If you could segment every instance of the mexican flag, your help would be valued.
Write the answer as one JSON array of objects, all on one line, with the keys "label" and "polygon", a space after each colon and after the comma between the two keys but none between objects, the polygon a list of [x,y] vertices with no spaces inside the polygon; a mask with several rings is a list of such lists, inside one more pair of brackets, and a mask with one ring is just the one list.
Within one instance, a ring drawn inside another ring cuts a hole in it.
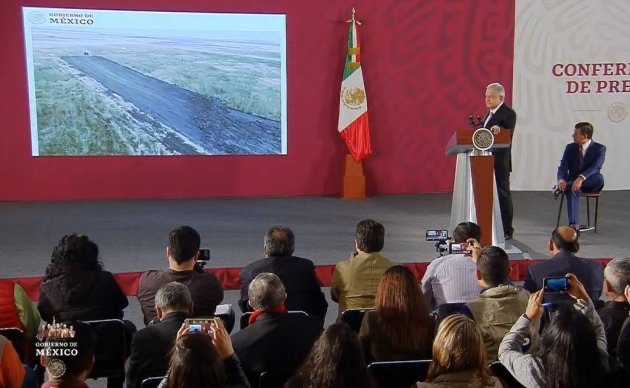
[{"label": "mexican flag", "polygon": [[338,126],[338,130],[345,141],[355,162],[360,162],[371,153],[368,116],[367,111],[367,101],[360,59],[361,58],[357,25],[353,15],[350,26],[348,40],[348,46],[341,88],[340,99],[340,106]]}]

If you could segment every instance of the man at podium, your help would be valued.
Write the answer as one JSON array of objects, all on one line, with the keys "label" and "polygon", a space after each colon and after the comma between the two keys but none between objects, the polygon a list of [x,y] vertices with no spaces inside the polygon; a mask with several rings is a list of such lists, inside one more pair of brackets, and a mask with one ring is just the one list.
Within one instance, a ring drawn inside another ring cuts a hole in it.
[{"label": "man at podium", "polygon": [[[493,150],[494,160],[494,168],[498,197],[503,225],[505,240],[512,239],[514,230],[512,226],[513,210],[510,187],[511,159],[511,143],[509,148]],[[489,129],[495,134],[497,134],[502,131],[510,131],[510,142],[511,142],[516,123],[516,114],[514,110],[504,103],[505,94],[505,88],[499,83],[493,83],[487,86],[485,97],[485,103],[488,110],[483,122],[483,127]]]}]

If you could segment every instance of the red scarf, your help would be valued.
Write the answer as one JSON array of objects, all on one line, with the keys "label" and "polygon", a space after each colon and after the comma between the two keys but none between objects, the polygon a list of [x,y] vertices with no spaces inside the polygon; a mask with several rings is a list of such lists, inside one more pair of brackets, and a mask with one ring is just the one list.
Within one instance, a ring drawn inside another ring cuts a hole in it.
[{"label": "red scarf", "polygon": [[257,310],[253,312],[250,316],[248,321],[250,325],[254,323],[258,318],[260,316],[267,313],[273,313],[280,314],[287,313],[288,311],[284,304],[280,304],[280,305],[272,307],[268,309],[264,310]]}]

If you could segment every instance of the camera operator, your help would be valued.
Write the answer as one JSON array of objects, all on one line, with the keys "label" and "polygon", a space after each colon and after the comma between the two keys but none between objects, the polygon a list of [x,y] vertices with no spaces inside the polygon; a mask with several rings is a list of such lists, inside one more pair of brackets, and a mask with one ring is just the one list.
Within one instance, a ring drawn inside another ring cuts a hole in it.
[{"label": "camera operator", "polygon": [[463,303],[474,300],[479,294],[481,290],[476,277],[476,266],[473,255],[479,256],[481,248],[478,242],[481,237],[481,231],[478,225],[472,222],[461,222],[453,231],[452,243],[459,244],[463,251],[459,253],[454,253],[437,258],[430,263],[422,280],[422,290],[429,306],[432,310],[443,303]]},{"label": "camera operator", "polygon": [[170,232],[166,254],[168,258],[169,268],[164,270],[153,270],[145,272],[140,278],[137,296],[143,312],[145,324],[156,318],[155,306],[154,302],[157,291],[166,284],[175,281],[186,285],[190,290],[194,306],[191,318],[213,316],[217,305],[223,301],[223,290],[221,282],[214,274],[204,271],[202,265],[199,261],[201,239],[199,233],[194,229],[188,226],[181,226]]}]

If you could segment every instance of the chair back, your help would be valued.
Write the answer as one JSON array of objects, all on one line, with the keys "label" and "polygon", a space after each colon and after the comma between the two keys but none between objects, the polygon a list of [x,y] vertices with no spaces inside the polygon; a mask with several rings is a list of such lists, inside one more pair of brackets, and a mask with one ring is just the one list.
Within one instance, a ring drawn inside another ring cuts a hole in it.
[{"label": "chair back", "polygon": [[156,377],[151,377],[143,379],[141,383],[141,388],[157,388],[160,384],[161,382],[164,378],[164,376],[160,376]]},{"label": "chair back", "polygon": [[438,306],[432,313],[435,318],[436,328],[440,326],[441,321],[450,315],[457,314],[460,310],[466,303],[446,303]]},{"label": "chair back", "polygon": [[5,328],[0,328],[0,334],[8,339],[12,344],[18,354],[20,359],[22,363],[26,363],[25,358],[25,348],[26,342],[23,331],[19,328],[11,327]]},{"label": "chair back", "polygon": [[343,311],[341,317],[341,321],[345,323],[354,331],[358,334],[365,314],[368,311],[374,311],[373,307],[368,309],[350,309]]},{"label": "chair back", "polygon": [[260,373],[258,388],[280,388],[284,387],[285,383],[290,379],[294,372],[293,371],[271,370]]},{"label": "chair back", "polygon": [[97,341],[95,353],[95,362],[94,366],[88,378],[113,377],[125,377],[125,362],[128,353],[125,326],[123,320],[113,319],[106,319],[107,320],[84,321],[88,324],[95,330],[97,337]]},{"label": "chair back", "polygon": [[426,380],[428,370],[431,360],[412,360],[408,361],[398,361],[374,362],[368,365],[368,371],[373,378],[378,388],[408,388],[417,382]]},{"label": "chair back", "polygon": [[524,388],[524,386],[509,372],[505,366],[498,361],[496,361],[489,365],[490,371],[492,375],[498,378],[501,382],[504,388]]},{"label": "chair back", "polygon": [[[245,329],[249,324],[249,317],[254,313],[250,312],[245,312],[240,318],[240,326],[241,330]],[[306,312],[298,310],[291,310],[293,311],[289,311],[286,313],[293,314],[302,314],[306,316],[308,315]]]}]

